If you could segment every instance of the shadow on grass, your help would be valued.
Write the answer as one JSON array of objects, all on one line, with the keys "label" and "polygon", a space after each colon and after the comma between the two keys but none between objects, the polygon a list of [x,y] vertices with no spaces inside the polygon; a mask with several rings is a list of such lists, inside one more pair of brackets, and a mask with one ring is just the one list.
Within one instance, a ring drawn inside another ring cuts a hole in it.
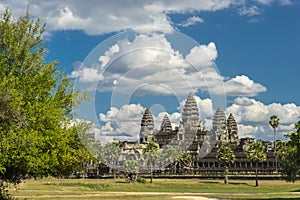
[{"label": "shadow on grass", "polygon": [[207,181],[202,181],[199,183],[208,184],[219,184],[219,182]]},{"label": "shadow on grass", "polygon": [[[288,198],[268,198],[265,200],[299,200],[299,197],[294,197],[296,198],[290,197]],[[251,200],[262,200],[260,199],[248,199]]]},{"label": "shadow on grass", "polygon": [[115,183],[128,184],[130,183],[127,181],[115,181]]},{"label": "shadow on grass", "polygon": [[239,182],[229,182],[230,185],[242,185],[253,186],[248,184],[249,183]]},{"label": "shadow on grass", "polygon": [[300,189],[296,190],[290,191],[293,192],[300,192]]}]

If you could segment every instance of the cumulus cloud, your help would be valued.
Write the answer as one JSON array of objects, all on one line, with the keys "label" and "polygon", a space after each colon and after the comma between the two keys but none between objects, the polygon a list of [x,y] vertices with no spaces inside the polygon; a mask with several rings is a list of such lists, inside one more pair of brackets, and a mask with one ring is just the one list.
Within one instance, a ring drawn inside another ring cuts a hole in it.
[{"label": "cumulus cloud", "polygon": [[[27,5],[30,5],[30,10],[33,15],[40,17],[43,21],[47,23],[48,30],[52,31],[63,30],[83,30],[90,35],[101,34],[123,30],[131,29],[134,30],[144,29],[153,30],[158,30],[166,32],[172,32],[173,28],[172,23],[168,17],[168,13],[179,13],[195,11],[213,11],[223,9],[231,5],[231,0],[220,0],[216,1],[212,0],[196,1],[137,1],[133,2],[127,1],[107,1],[101,0],[88,3],[77,0],[53,1],[35,1],[37,0],[24,1],[12,0],[14,1],[5,0],[0,3],[0,7],[12,7],[18,15],[20,15],[26,12]],[[195,22],[199,22],[198,18],[190,19]]]},{"label": "cumulus cloud", "polygon": [[185,27],[194,25],[198,23],[204,23],[204,20],[201,18],[197,16],[193,16],[189,18],[185,21],[178,24],[180,26]]},{"label": "cumulus cloud", "polygon": [[[280,104],[274,103],[266,105],[259,101],[245,97],[237,97],[233,102],[225,111],[227,118],[231,112],[234,116],[238,125],[239,138],[250,137],[266,140],[273,141],[273,130],[268,124],[270,116],[277,115],[280,119],[280,125],[277,131],[277,139],[284,139],[284,134],[285,134],[293,130],[295,123],[300,120],[300,106],[296,106],[295,104]],[[140,127],[142,115],[145,109],[144,107],[139,104],[132,104],[128,105],[125,105],[120,108],[113,107],[106,113],[100,113],[99,118],[102,125],[98,132],[98,137],[101,141],[126,140],[132,140],[137,141],[139,138]],[[212,100],[208,98],[203,99],[200,97],[195,95],[194,97],[197,103],[198,108],[200,112],[200,119],[206,129],[211,130],[212,126],[212,120],[215,112],[212,106]],[[181,113],[186,99],[180,102],[179,111],[173,113],[161,112],[154,116],[153,116],[156,129],[160,129],[161,122],[166,114],[167,114],[171,122],[173,129],[178,126],[181,120]]]},{"label": "cumulus cloud", "polygon": [[102,74],[98,73],[98,70],[93,68],[89,68],[83,67],[81,69],[72,71],[71,74],[68,75],[68,78],[79,78],[77,79],[81,82],[86,82],[86,83],[98,81],[103,79],[103,78]]},{"label": "cumulus cloud", "polygon": [[266,105],[259,101],[245,97],[239,97],[234,100],[233,104],[226,109],[227,113],[233,113],[238,124],[241,129],[239,132],[243,135],[240,136],[243,136],[251,134],[257,138],[262,138],[268,140],[272,140],[273,136],[273,132],[272,128],[268,124],[270,116],[277,115],[280,119],[280,125],[278,128],[278,138],[283,139],[285,133],[292,131],[295,123],[300,120],[300,107],[292,103],[286,104],[273,103],[268,105]]},{"label": "cumulus cloud", "polygon": [[232,96],[255,96],[259,93],[268,91],[267,90],[266,87],[258,83],[256,83],[248,77],[244,75],[240,75],[242,76],[237,76],[225,82],[225,86],[227,95]]},{"label": "cumulus cloud", "polygon": [[209,67],[213,65],[218,55],[216,46],[214,42],[210,42],[208,45],[204,45],[196,46],[190,50],[189,54],[186,56],[186,60],[191,63],[198,67]]},{"label": "cumulus cloud", "polygon": [[112,107],[110,109],[107,113],[100,113],[99,118],[101,125],[97,138],[103,142],[112,141],[132,140],[136,141],[138,140],[138,136],[140,129],[140,124],[142,116],[144,109],[140,104],[130,104],[128,105],[124,105],[120,108]]},{"label": "cumulus cloud", "polygon": [[[138,141],[139,137],[140,127],[142,116],[145,110],[145,108],[139,104],[131,104],[127,105],[124,105],[120,108],[112,107],[105,113],[100,113],[99,118],[101,126],[97,133],[97,138],[103,142],[116,141],[129,140]],[[194,96],[198,107],[200,111],[200,117],[204,124],[206,128],[211,129],[211,119],[214,113],[212,106],[212,101],[209,99],[202,99],[198,96]],[[181,118],[181,111],[186,99],[180,103],[179,112],[168,113],[166,112],[160,112],[156,115],[153,116],[154,121],[156,129],[160,130],[161,123],[165,115],[167,114],[170,120],[173,129],[180,124]]]},{"label": "cumulus cloud", "polygon": [[[88,3],[78,0],[50,1],[46,1],[30,0],[26,1],[14,0],[2,0],[0,3],[0,12],[7,7],[11,7],[16,15],[21,15],[25,13],[28,5],[33,16],[37,16],[47,23],[47,30],[51,31],[70,30],[82,30],[87,34],[92,35],[103,34],[112,32],[116,32],[129,29],[137,31],[143,29],[147,31],[157,30],[169,33],[174,30],[173,23],[168,15],[171,13],[189,13],[197,11],[215,11],[225,9],[230,7],[237,8],[248,6],[247,1],[225,0],[194,0],[172,1],[163,0],[145,1],[111,1],[99,0]],[[181,25],[186,26],[196,23],[203,23],[202,19],[194,15]],[[246,13],[252,15],[257,13],[257,9],[251,6],[247,9],[243,9],[237,12]],[[271,4],[274,0],[256,0],[254,3],[262,6]],[[292,0],[277,0],[284,5],[291,4]]]},{"label": "cumulus cloud", "polygon": [[[98,60],[95,60],[96,63],[91,67],[85,66],[75,70],[68,77],[76,78],[82,82],[100,81],[98,91],[111,91],[129,94],[134,93],[140,95],[148,94],[165,95],[175,94],[180,96],[185,95],[192,91],[194,92],[198,89],[202,91],[220,95],[224,94],[224,87],[227,91],[227,95],[239,95],[254,96],[261,92],[265,92],[266,88],[260,84],[256,83],[246,76],[238,76],[225,82],[225,78],[219,74],[214,63],[218,56],[218,52],[214,41],[207,44],[197,45],[188,49],[186,55],[182,54],[179,50],[175,50],[165,34],[138,34],[132,40],[126,39],[121,40],[109,47],[107,51],[98,56]],[[93,68],[89,71],[85,68]],[[94,78],[88,78],[88,74]]]}]

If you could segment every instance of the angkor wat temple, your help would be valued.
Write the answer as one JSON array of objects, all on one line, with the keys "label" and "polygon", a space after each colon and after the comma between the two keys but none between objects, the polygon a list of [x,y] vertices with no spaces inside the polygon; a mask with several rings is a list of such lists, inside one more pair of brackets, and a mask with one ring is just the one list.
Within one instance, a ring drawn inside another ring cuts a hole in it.
[{"label": "angkor wat temple", "polygon": [[[179,145],[184,147],[186,152],[192,156],[192,166],[188,173],[201,174],[223,173],[224,168],[221,163],[220,164],[216,158],[217,152],[220,147],[225,145],[230,147],[234,152],[236,158],[235,162],[231,164],[230,169],[231,173],[242,174],[250,174],[254,172],[255,168],[247,158],[247,150],[252,142],[254,142],[254,138],[239,138],[238,133],[238,127],[233,114],[229,114],[228,118],[226,118],[225,114],[220,107],[217,110],[214,115],[212,126],[212,130],[206,130],[201,121],[199,111],[195,100],[191,93],[189,95],[183,109],[182,120],[178,126],[173,129],[167,114],[165,115],[163,120],[159,129],[155,129],[153,117],[149,109],[147,108],[144,113],[141,122],[140,138],[139,143],[142,144],[146,144],[152,141],[157,143],[162,148],[168,145]],[[259,172],[263,174],[272,174],[276,171],[275,164],[275,158],[272,146],[272,142],[266,141],[268,142],[263,142],[266,148],[267,158],[265,162],[258,163]],[[179,165],[177,172],[183,171]],[[278,169],[280,169],[280,162],[277,163]]]}]

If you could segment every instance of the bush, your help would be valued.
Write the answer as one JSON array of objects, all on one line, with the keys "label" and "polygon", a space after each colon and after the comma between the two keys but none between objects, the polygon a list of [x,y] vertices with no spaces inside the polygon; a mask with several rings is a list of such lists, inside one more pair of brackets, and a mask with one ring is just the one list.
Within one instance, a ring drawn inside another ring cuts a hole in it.
[{"label": "bush", "polygon": [[136,181],[139,183],[141,183],[145,184],[146,183],[146,179],[142,178],[143,177],[138,177]]}]

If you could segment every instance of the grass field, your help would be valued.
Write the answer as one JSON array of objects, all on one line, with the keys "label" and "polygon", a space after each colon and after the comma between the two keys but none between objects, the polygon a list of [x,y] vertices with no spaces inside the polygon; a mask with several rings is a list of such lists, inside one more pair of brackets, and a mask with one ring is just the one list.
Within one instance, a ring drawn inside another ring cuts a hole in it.
[{"label": "grass field", "polygon": [[150,184],[148,179],[146,183],[128,183],[123,179],[114,180],[108,179],[56,179],[48,178],[40,180],[26,180],[17,187],[17,192],[12,186],[10,193],[18,199],[25,199],[32,200],[36,199],[43,200],[47,199],[51,200],[58,199],[68,200],[103,199],[121,199],[125,200],[134,199],[158,200],[169,199],[195,199],[199,196],[227,199],[300,199],[300,182],[292,183],[286,183],[285,181],[261,180],[259,187],[254,187],[254,180],[231,180],[229,184],[225,185],[222,180],[210,180],[188,179],[154,179],[154,183]]}]

